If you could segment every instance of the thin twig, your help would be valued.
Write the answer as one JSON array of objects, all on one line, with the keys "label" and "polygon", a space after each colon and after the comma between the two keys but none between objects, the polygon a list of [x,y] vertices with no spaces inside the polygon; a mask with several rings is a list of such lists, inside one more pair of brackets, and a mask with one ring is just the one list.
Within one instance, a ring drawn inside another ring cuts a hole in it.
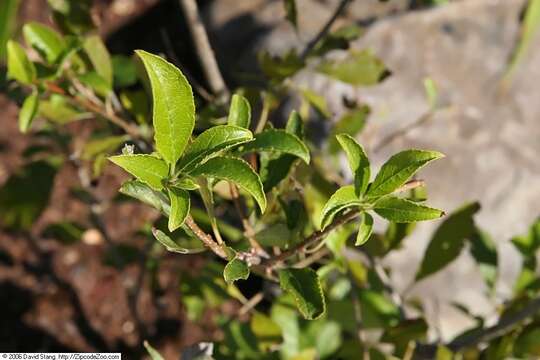
[{"label": "thin twig", "polygon": [[353,0],[341,0],[338,6],[330,18],[319,32],[313,39],[309,41],[305,48],[302,52],[300,56],[301,59],[305,59],[317,44],[330,30],[332,26],[346,8],[347,6]]},{"label": "thin twig", "polygon": [[252,310],[258,304],[264,299],[264,295],[263,292],[259,292],[256,294],[244,304],[243,305],[240,309],[238,313],[241,316],[246,314]]},{"label": "thin twig", "polygon": [[196,0],[179,0],[180,5],[185,15],[198,56],[201,61],[204,73],[210,88],[214,94],[223,96],[227,98],[230,96],[220,71],[213,51],[210,44],[207,33],[199,13]]},{"label": "thin twig", "polygon": [[186,218],[185,223],[188,227],[203,243],[206,246],[217,255],[225,260],[228,257],[223,247],[218,244],[212,237],[212,236],[203,231],[195,222],[191,215],[188,215]]},{"label": "thin twig", "polygon": [[407,182],[403,185],[394,191],[394,193],[399,193],[415,189],[419,187],[425,186],[425,181],[420,179],[414,179]]}]

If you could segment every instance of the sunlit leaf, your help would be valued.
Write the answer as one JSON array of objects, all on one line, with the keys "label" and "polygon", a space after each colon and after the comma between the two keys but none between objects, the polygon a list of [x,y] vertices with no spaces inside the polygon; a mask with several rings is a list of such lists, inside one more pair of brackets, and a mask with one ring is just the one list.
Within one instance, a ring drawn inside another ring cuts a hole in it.
[{"label": "sunlit leaf", "polygon": [[369,160],[362,146],[353,138],[347,134],[338,134],[336,137],[347,156],[350,167],[354,177],[355,192],[358,197],[362,196],[365,192],[369,183],[371,173]]},{"label": "sunlit leaf", "polygon": [[25,133],[29,130],[34,119],[38,111],[39,101],[39,97],[38,92],[34,89],[32,93],[24,100],[23,104],[19,113],[19,130],[24,133]]},{"label": "sunlit leaf", "polygon": [[233,126],[237,126],[248,129],[250,125],[251,121],[251,107],[247,99],[241,95],[237,94],[234,94],[231,101],[228,118],[228,124]]},{"label": "sunlit leaf", "polygon": [[257,134],[256,133],[254,140],[242,145],[238,150],[240,153],[259,152],[267,151],[268,152],[275,152],[288,154],[296,156],[303,160],[307,164],[309,164],[310,158],[309,150],[307,147],[297,136],[280,129],[269,129]]},{"label": "sunlit leaf", "polygon": [[370,237],[372,233],[373,229],[373,219],[371,215],[367,213],[363,213],[362,215],[362,219],[359,226],[355,245],[358,246],[363,245]]},{"label": "sunlit leaf", "polygon": [[134,154],[132,155],[118,155],[109,157],[109,160],[121,167],[135,177],[157,190],[164,188],[162,183],[168,174],[168,165],[161,159],[151,155],[139,154]]},{"label": "sunlit leaf", "polygon": [[418,204],[414,202],[404,199],[392,196],[388,196],[381,199],[375,203],[374,208],[375,212],[387,220],[399,223],[404,223],[430,220],[439,218],[444,215],[443,211]]},{"label": "sunlit leaf", "polygon": [[34,64],[30,61],[25,52],[23,48],[17,43],[11,40],[7,41],[7,67],[8,65],[7,74],[8,78],[14,79],[24,84],[31,84],[36,78],[36,70]]},{"label": "sunlit leaf", "polygon": [[50,64],[55,64],[63,53],[66,45],[61,35],[51,28],[42,24],[32,22],[24,25],[23,30],[24,37],[27,44],[32,47]]},{"label": "sunlit leaf", "polygon": [[335,192],[330,198],[325,205],[322,211],[320,228],[323,229],[331,223],[336,214],[346,209],[360,206],[362,204],[359,197],[356,195],[355,190],[353,185],[351,185],[342,187]]}]

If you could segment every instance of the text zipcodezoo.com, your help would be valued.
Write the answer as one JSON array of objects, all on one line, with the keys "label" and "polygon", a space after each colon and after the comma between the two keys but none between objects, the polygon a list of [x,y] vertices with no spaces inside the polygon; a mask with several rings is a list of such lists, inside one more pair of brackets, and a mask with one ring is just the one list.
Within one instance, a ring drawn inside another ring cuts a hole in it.
[{"label": "text zipcodezoo.com", "polygon": [[121,353],[0,353],[0,360],[121,360]]}]

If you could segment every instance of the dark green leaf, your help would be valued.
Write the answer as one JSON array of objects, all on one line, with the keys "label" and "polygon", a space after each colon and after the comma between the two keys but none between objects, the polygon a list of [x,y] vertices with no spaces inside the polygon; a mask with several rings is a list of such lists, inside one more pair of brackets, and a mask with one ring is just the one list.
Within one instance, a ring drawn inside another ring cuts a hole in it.
[{"label": "dark green leaf", "polygon": [[387,71],[385,65],[369,51],[351,51],[347,59],[339,61],[326,61],[319,65],[318,70],[323,73],[340,81],[357,86],[364,86],[377,84],[382,78]]},{"label": "dark green leaf", "polygon": [[350,168],[354,177],[354,182],[355,192],[358,197],[362,196],[365,192],[368,186],[371,174],[370,169],[370,164],[367,156],[362,146],[356,142],[356,140],[347,134],[340,134],[335,136],[345,152],[347,156]]},{"label": "dark green leaf", "polygon": [[189,140],[194,127],[195,119],[195,108],[192,90],[187,80],[180,70],[160,57],[137,49],[136,54],[140,57],[146,69],[152,90],[153,102],[153,113],[154,137],[156,144],[156,149],[169,164],[175,164],[182,154]]},{"label": "dark green leaf", "polygon": [[540,246],[540,218],[538,218],[533,224],[530,228],[529,232],[526,235],[514,237],[512,240],[513,245],[517,248],[524,257],[530,257],[534,255]]},{"label": "dark green leaf", "polygon": [[456,258],[460,253],[464,245],[466,239],[472,236],[476,230],[473,217],[475,213],[479,211],[480,207],[479,203],[472,203],[464,206],[451,213],[443,223],[438,228],[432,238],[426,250],[421,264],[416,276],[417,281],[422,279],[442,269]]},{"label": "dark green leaf", "polygon": [[164,215],[169,216],[170,212],[170,205],[167,198],[162,192],[156,191],[147,185],[139,181],[135,180],[124,182],[119,190],[119,192],[123,194],[134,198],[153,207],[163,213]]},{"label": "dark green leaf", "polygon": [[294,298],[297,306],[302,315],[308,320],[312,320],[317,318],[324,314],[326,306],[323,292],[316,272],[310,268],[298,269],[291,269],[280,270],[279,273],[280,284],[281,288],[291,294]]},{"label": "dark green leaf", "polygon": [[190,197],[188,191],[178,188],[168,188],[168,192],[171,206],[170,211],[168,224],[168,228],[170,232],[174,231],[181,226],[184,222],[189,213],[190,207]]},{"label": "dark green leaf", "polygon": [[135,84],[138,79],[136,66],[132,58],[126,56],[120,55],[113,55],[111,58],[112,67],[113,71],[113,82],[115,87],[121,88],[130,86]]},{"label": "dark green leaf", "polygon": [[471,237],[470,240],[471,245],[470,250],[471,254],[480,268],[481,273],[488,286],[492,289],[494,288],[498,272],[498,259],[497,250],[495,244],[488,234],[478,229]]},{"label": "dark green leaf", "polygon": [[195,168],[191,173],[192,176],[205,176],[228,181],[234,183],[254,197],[262,212],[264,212],[266,205],[266,197],[259,177],[247,163],[241,159],[225,157],[217,157],[209,160],[205,163]]},{"label": "dark green leaf", "polygon": [[141,90],[129,91],[128,90],[120,93],[120,100],[124,108],[135,117],[137,123],[142,124],[148,124],[147,116],[149,115],[150,108],[149,101],[147,97],[145,92]]},{"label": "dark green leaf", "polygon": [[303,139],[304,135],[304,126],[303,121],[300,115],[294,109],[290,114],[288,120],[286,124],[285,131],[288,133],[295,135],[300,139]]},{"label": "dark green leaf", "polygon": [[375,212],[387,220],[399,223],[405,223],[429,220],[440,218],[444,215],[443,211],[418,204],[414,202],[404,199],[392,196],[388,196],[381,199],[375,203],[374,208]]},{"label": "dark green leaf", "polygon": [[92,0],[48,0],[48,3],[51,8],[53,14],[53,18],[55,22],[64,32],[74,34],[81,34],[94,28],[94,24],[92,20],[91,12]]},{"label": "dark green leaf", "polygon": [[260,152],[264,151],[284,153],[296,156],[303,160],[307,164],[309,164],[310,158],[310,154],[308,149],[306,146],[297,136],[280,129],[269,129],[255,135],[254,140],[241,146],[238,150],[241,153],[256,152]]},{"label": "dark green leaf", "polygon": [[234,94],[231,101],[228,118],[228,124],[234,126],[242,127],[248,130],[251,122],[251,108],[248,100],[244,97],[238,94]]},{"label": "dark green leaf", "polygon": [[54,223],[49,225],[45,228],[41,234],[42,237],[47,238],[51,238],[58,241],[63,244],[67,245],[77,243],[82,237],[84,232],[84,228],[80,225],[76,223],[66,221],[64,222]]},{"label": "dark green leaf", "polygon": [[225,151],[233,146],[247,142],[254,138],[252,132],[242,127],[229,125],[221,125],[212,127],[201,134],[188,146],[178,165],[178,169],[184,172],[190,172],[193,168],[202,164],[214,157],[218,156]]},{"label": "dark green leaf", "polygon": [[7,67],[8,65],[7,74],[8,78],[16,80],[24,84],[31,84],[36,78],[36,70],[33,63],[29,60],[23,48],[17,43],[11,40],[7,41]]},{"label": "dark green leaf", "polygon": [[286,19],[292,24],[295,29],[297,29],[297,12],[296,1],[294,0],[283,0],[283,2],[286,14]]},{"label": "dark green leaf", "polygon": [[131,155],[119,155],[110,157],[108,159],[128,172],[154,189],[159,190],[163,188],[162,182],[168,176],[168,165],[161,159],[151,155],[139,154],[135,154]]},{"label": "dark green leaf", "polygon": [[226,282],[228,283],[232,283],[238,280],[244,280],[248,279],[250,272],[248,265],[243,261],[235,258],[228,262],[224,269],[223,275]]},{"label": "dark green leaf", "polygon": [[368,190],[366,196],[375,198],[392,193],[405,183],[412,176],[421,168],[430,162],[444,157],[444,155],[435,151],[413,150],[406,150],[392,156],[381,168],[375,179]]},{"label": "dark green leaf", "polygon": [[64,53],[66,44],[60,34],[51,28],[41,24],[32,22],[24,25],[23,32],[26,43],[32,47],[50,64],[56,64],[60,57]]},{"label": "dark green leaf", "polygon": [[19,113],[19,129],[22,133],[26,133],[30,128],[33,121],[38,111],[39,101],[39,96],[37,90],[34,89],[32,93],[26,98],[23,104]]},{"label": "dark green leaf", "polygon": [[358,232],[355,245],[358,246],[363,245],[370,237],[372,233],[373,227],[373,219],[371,215],[366,212],[365,211],[362,215],[362,220],[358,229]]},{"label": "dark green leaf", "polygon": [[335,192],[330,198],[325,205],[322,211],[321,216],[321,222],[320,226],[322,230],[331,223],[336,214],[340,213],[339,212],[352,207],[358,207],[362,204],[358,196],[356,195],[355,190],[353,185],[351,185],[342,187]]}]

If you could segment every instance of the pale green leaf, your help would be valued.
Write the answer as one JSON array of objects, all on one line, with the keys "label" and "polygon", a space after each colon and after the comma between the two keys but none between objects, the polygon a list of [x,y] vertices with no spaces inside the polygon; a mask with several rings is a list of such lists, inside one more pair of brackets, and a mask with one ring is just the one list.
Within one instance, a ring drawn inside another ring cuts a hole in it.
[{"label": "pale green leaf", "polygon": [[82,84],[88,87],[94,91],[98,95],[105,97],[109,96],[112,91],[111,83],[110,85],[102,76],[100,76],[97,72],[92,71],[79,75],[78,78]]},{"label": "pale green leaf", "polygon": [[280,129],[269,129],[257,134],[256,133],[254,140],[241,146],[238,150],[240,153],[259,152],[267,151],[270,152],[277,152],[289,154],[296,156],[303,160],[308,165],[310,161],[310,155],[309,150],[307,147],[297,136]]},{"label": "pale green leaf", "polygon": [[369,51],[351,51],[348,57],[340,61],[325,61],[319,65],[318,70],[323,73],[340,81],[357,86],[364,86],[377,84],[379,82],[386,72],[386,67],[382,62]]},{"label": "pale green leaf", "polygon": [[151,206],[167,216],[169,216],[170,212],[170,205],[166,196],[162,192],[154,190],[150,187],[144,183],[137,180],[129,180],[131,181],[124,182],[119,190],[119,192],[123,194],[134,198],[146,204]]},{"label": "pale green leaf", "polygon": [[99,138],[95,138],[88,141],[84,146],[81,155],[81,159],[86,160],[91,160],[102,154],[108,154],[113,152],[117,149],[129,139],[129,136],[125,135],[120,135],[118,136],[108,136]]},{"label": "pale green leaf", "polygon": [[375,179],[367,191],[366,196],[374,198],[389,194],[395,191],[414,175],[417,171],[430,162],[444,157],[444,155],[435,151],[413,150],[406,150],[394,155],[382,166]]},{"label": "pale green leaf", "polygon": [[11,40],[7,41],[7,74],[8,78],[16,80],[24,84],[31,84],[36,78],[36,70],[34,64],[30,61],[25,52],[23,48],[17,43]]},{"label": "pale green leaf", "polygon": [[153,234],[156,239],[160,243],[165,247],[167,251],[176,253],[185,254],[194,254],[204,252],[206,248],[189,249],[182,246],[175,241],[170,237],[160,230],[153,228],[152,231]]},{"label": "pale green leaf", "polygon": [[163,188],[162,181],[168,176],[168,165],[161,159],[151,155],[139,154],[131,154],[129,155],[120,155],[109,157],[109,160],[121,167],[126,171],[153,188],[159,190]]},{"label": "pale green leaf", "polygon": [[375,212],[387,220],[399,223],[405,223],[429,220],[440,218],[444,215],[443,211],[418,204],[414,202],[404,199],[392,196],[388,196],[381,199],[375,203],[374,208]]},{"label": "pale green leaf", "polygon": [[358,197],[364,194],[369,183],[370,177],[370,165],[369,160],[362,146],[356,142],[354,138],[347,134],[336,135],[337,140],[347,155],[349,165],[354,176],[354,180],[355,192]]},{"label": "pale green leaf", "polygon": [[182,72],[173,65],[160,57],[138,49],[137,54],[141,59],[146,69],[152,90],[153,104],[153,113],[154,137],[156,144],[156,149],[169,164],[174,164],[181,156],[189,140],[194,127],[195,119],[195,105],[191,87]]},{"label": "pale green leaf", "polygon": [[417,281],[422,279],[442,269],[456,258],[460,254],[466,239],[474,235],[476,230],[473,217],[475,213],[479,211],[480,207],[478,203],[470,203],[452,212],[442,224],[436,230],[426,250],[421,264],[416,276]]},{"label": "pale green leaf", "polygon": [[32,22],[24,25],[23,32],[26,43],[33,48],[50,64],[56,64],[65,49],[66,45],[61,35],[51,28],[42,24]]},{"label": "pale green leaf", "polygon": [[355,190],[353,185],[349,185],[340,188],[335,192],[325,204],[321,214],[321,229],[323,229],[331,223],[336,214],[346,209],[353,207],[357,207],[361,205],[360,198],[356,195]]},{"label": "pale green leaf", "polygon": [[146,341],[144,341],[144,346],[149,354],[152,360],[164,360],[164,359],[159,352],[155,349]]},{"label": "pale green leaf", "polygon": [[238,158],[222,157],[217,157],[209,160],[205,163],[195,168],[191,173],[192,176],[201,176],[210,177],[231,182],[235,184],[248,193],[253,196],[262,212],[264,212],[266,205],[266,199],[262,184],[258,175],[253,170],[248,163]]},{"label": "pale green leaf", "polygon": [[250,130],[238,126],[226,125],[222,125],[212,127],[201,134],[188,146],[178,165],[178,169],[184,172],[188,172],[197,166],[205,162],[211,158],[219,155],[226,150],[236,145],[252,140],[253,136]]},{"label": "pale green leaf", "polygon": [[429,78],[429,77],[424,79],[424,87],[429,106],[430,106],[431,111],[432,110],[436,109],[438,102],[438,90],[436,85],[432,78]]},{"label": "pale green leaf", "polygon": [[355,245],[358,246],[362,245],[368,241],[372,233],[373,229],[373,219],[371,215],[366,212],[362,214],[362,219],[359,226]]},{"label": "pale green leaf", "polygon": [[168,189],[168,192],[171,206],[170,211],[168,224],[168,228],[170,232],[174,231],[181,226],[184,222],[186,218],[189,213],[190,207],[190,199],[188,191],[178,188],[173,187]]},{"label": "pale green leaf", "polygon": [[325,97],[322,96],[308,89],[300,89],[301,93],[304,99],[316,110],[322,115],[327,118],[331,116]]},{"label": "pale green leaf", "polygon": [[26,133],[30,128],[31,124],[37,113],[39,104],[39,98],[37,90],[35,90],[24,100],[23,104],[19,113],[19,128],[22,133]]},{"label": "pale green leaf", "polygon": [[250,272],[248,265],[243,261],[239,260],[237,257],[228,262],[224,269],[223,275],[226,282],[228,283],[232,283],[240,279],[244,280],[248,279]]},{"label": "pale green leaf", "polygon": [[237,126],[248,129],[250,125],[251,121],[251,108],[248,100],[244,97],[238,94],[234,94],[231,100],[230,110],[229,108],[228,123],[230,125]]},{"label": "pale green leaf", "polygon": [[323,315],[326,309],[326,306],[323,291],[317,274],[312,268],[295,269],[294,268],[281,270],[279,272],[279,279],[281,288],[292,295],[300,312],[306,319],[311,320],[316,319]]},{"label": "pale green leaf", "polygon": [[194,179],[188,176],[185,176],[175,181],[173,185],[178,188],[190,191],[199,189],[200,185],[196,183]]},{"label": "pale green leaf", "polygon": [[39,107],[39,114],[51,122],[62,125],[67,123],[84,119],[95,116],[90,113],[80,111],[70,104],[66,97],[58,94],[52,94],[48,100],[41,100]]},{"label": "pale green leaf", "polygon": [[103,78],[110,88],[112,88],[113,82],[113,71],[111,57],[107,49],[100,36],[96,35],[91,35],[86,38],[83,43],[83,47],[90,60],[91,63],[97,74]]}]

